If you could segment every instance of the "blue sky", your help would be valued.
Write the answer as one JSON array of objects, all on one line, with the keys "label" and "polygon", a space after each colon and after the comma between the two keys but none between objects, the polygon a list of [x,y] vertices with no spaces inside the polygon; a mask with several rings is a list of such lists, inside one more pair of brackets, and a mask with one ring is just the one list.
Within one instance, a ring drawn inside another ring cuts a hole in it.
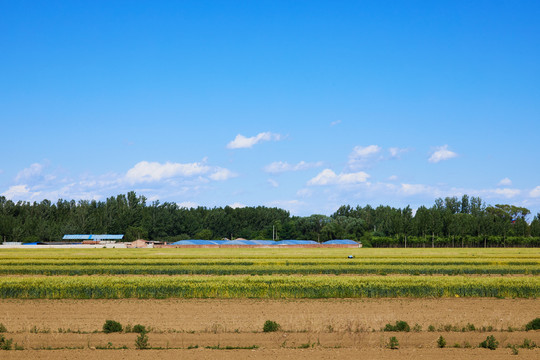
[{"label": "blue sky", "polygon": [[14,200],[100,199],[134,190],[152,200],[176,202],[182,206],[278,206],[296,215],[330,214],[342,205],[432,206],[434,198],[466,194],[482,197],[488,204],[507,203],[528,207],[533,213],[540,211],[540,166],[538,152],[540,125],[540,2],[534,1],[128,1],[4,1],[0,3],[0,115],[1,129],[0,194]]}]

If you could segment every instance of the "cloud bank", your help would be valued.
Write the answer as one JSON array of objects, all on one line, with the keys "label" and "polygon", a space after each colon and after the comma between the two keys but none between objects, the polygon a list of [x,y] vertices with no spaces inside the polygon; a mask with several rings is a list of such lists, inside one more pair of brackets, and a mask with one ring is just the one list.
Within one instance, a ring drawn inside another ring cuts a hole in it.
[{"label": "cloud bank", "polygon": [[344,173],[337,174],[330,169],[325,169],[312,179],[308,181],[308,185],[344,185],[362,183],[366,182],[370,175],[364,172]]},{"label": "cloud bank", "polygon": [[278,173],[294,171],[298,171],[305,170],[322,166],[324,164],[321,162],[309,162],[301,161],[296,164],[289,164],[288,162],[278,161],[270,164],[264,167],[264,171],[270,173]]}]

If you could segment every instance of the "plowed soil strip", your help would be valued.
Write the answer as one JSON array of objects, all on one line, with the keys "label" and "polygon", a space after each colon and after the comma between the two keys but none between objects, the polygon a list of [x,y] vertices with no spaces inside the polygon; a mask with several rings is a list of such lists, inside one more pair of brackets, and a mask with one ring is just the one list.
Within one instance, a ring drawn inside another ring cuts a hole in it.
[{"label": "plowed soil strip", "polygon": [[426,330],[429,325],[437,326],[449,324],[459,326],[474,324],[477,328],[491,326],[496,329],[520,328],[533,319],[540,316],[540,300],[534,299],[454,298],[419,299],[409,298],[384,298],[380,299],[263,300],[235,299],[161,299],[77,300],[32,300],[0,299],[0,320],[10,332],[26,332],[35,327],[41,330],[56,332],[59,328],[85,332],[100,331],[105,320],[112,319],[125,324],[142,324],[162,332],[259,332],[266,320],[277,321],[285,331],[300,332],[379,330],[387,323],[403,320],[411,325],[418,324]]}]

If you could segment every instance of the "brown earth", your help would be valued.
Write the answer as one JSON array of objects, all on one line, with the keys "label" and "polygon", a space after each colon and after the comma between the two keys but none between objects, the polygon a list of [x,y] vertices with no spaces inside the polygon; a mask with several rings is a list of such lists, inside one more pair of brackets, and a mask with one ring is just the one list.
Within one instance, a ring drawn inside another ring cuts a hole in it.
[{"label": "brown earth", "polygon": [[328,349],[317,348],[313,349],[268,349],[246,350],[214,350],[202,349],[180,350],[67,350],[10,351],[4,353],[5,359],[16,360],[38,359],[43,360],[91,360],[95,359],[104,360],[134,359],[141,360],[170,360],[187,359],[200,360],[205,359],[236,360],[251,359],[255,360],[266,359],[317,360],[352,359],[379,359],[383,360],[402,359],[450,360],[455,359],[488,359],[492,360],[517,359],[530,359],[537,360],[540,355],[539,349],[529,350],[519,350],[518,356],[511,356],[511,349],[498,349],[494,351],[483,349],[401,349],[397,350],[381,349]]},{"label": "brown earth", "polygon": [[[496,359],[509,357],[511,349],[502,348],[492,351],[481,349],[437,349],[436,340],[441,335],[445,337],[448,346],[469,344],[475,347],[492,333],[503,347],[509,344],[521,344],[526,337],[540,345],[540,331],[522,332],[523,326],[535,317],[540,317],[540,299],[493,299],[489,298],[411,299],[400,299],[260,300],[238,299],[233,300],[195,299],[140,300],[134,299],[110,300],[22,300],[0,299],[0,321],[9,331],[5,336],[27,349],[22,351],[0,351],[0,359],[150,359],[205,358],[238,359],[288,358],[292,359],[407,358],[441,358]],[[148,334],[151,346],[178,349],[137,351],[134,347],[137,334],[106,334],[99,332],[106,319],[116,320],[124,324],[141,324],[151,327],[153,331]],[[396,319],[406,321],[412,326],[417,323],[423,328],[421,332],[393,333],[379,331],[387,323],[395,323]],[[262,324],[269,319],[281,324],[283,331],[275,333],[262,333]],[[540,358],[540,349],[533,350],[519,349],[519,358]],[[211,350],[205,346],[240,347],[259,346],[254,350]],[[492,327],[492,331],[461,332],[457,331],[469,323],[474,324],[477,329]],[[400,350],[384,349],[390,336],[396,336],[400,344]],[[429,324],[438,328],[447,325],[455,327],[453,331],[427,332]],[[107,346],[110,341],[115,348],[126,346],[131,350],[100,350],[95,347]],[[33,349],[70,347],[82,349],[37,350]],[[83,333],[63,333],[66,331],[79,331]],[[197,344],[198,349],[186,349]],[[310,346],[310,349],[299,349],[303,346]],[[509,327],[519,331],[508,331]]]},{"label": "brown earth", "polygon": [[101,329],[105,320],[113,319],[124,324],[143,324],[159,331],[196,332],[233,332],[237,330],[241,332],[261,331],[263,323],[267,320],[277,321],[285,331],[302,332],[316,332],[327,331],[331,328],[335,331],[380,330],[386,323],[404,320],[412,326],[417,323],[426,330],[429,325],[439,326],[447,324],[462,326],[471,323],[477,327],[490,326],[496,329],[519,328],[534,318],[540,316],[540,299],[448,298],[426,299],[403,298],[399,299],[385,299],[260,300],[256,299],[168,299],[160,300],[150,299],[92,300],[24,300],[0,299],[0,321],[12,332],[28,331],[32,328],[55,331],[59,328],[90,332]]}]

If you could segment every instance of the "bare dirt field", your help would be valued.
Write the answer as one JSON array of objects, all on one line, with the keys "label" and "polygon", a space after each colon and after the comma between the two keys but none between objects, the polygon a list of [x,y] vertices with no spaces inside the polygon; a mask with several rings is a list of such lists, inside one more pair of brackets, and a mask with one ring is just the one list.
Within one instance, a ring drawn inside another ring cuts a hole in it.
[{"label": "bare dirt field", "polygon": [[494,351],[483,349],[402,349],[397,350],[381,349],[348,349],[344,348],[334,349],[314,348],[316,349],[268,349],[246,350],[214,350],[202,349],[180,350],[89,350],[13,351],[4,353],[5,359],[24,360],[30,359],[49,360],[90,360],[94,359],[107,360],[132,359],[147,360],[170,360],[187,359],[200,360],[207,359],[236,360],[251,359],[255,360],[266,359],[317,360],[352,359],[379,359],[383,360],[402,359],[450,360],[455,359],[488,359],[493,360],[514,359],[538,359],[540,353],[539,349],[531,350],[519,350],[518,356],[512,356],[510,349],[498,349]]},{"label": "bare dirt field", "polygon": [[[25,350],[0,352],[1,359],[175,359],[179,358],[202,359],[212,358],[229,359],[251,359],[274,358],[296,359],[405,358],[426,359],[430,358],[455,359],[508,358],[512,351],[504,347],[508,344],[521,344],[526,337],[540,345],[540,331],[520,331],[526,323],[540,315],[540,301],[535,299],[450,298],[436,299],[405,299],[260,300],[240,299],[235,300],[191,299],[140,300],[136,299],[108,300],[0,300],[0,321],[8,330],[6,337],[23,346]],[[127,333],[104,334],[100,331],[106,319],[113,319],[125,325],[142,324],[152,329],[149,335],[150,346],[166,348],[162,350],[134,350],[137,334]],[[381,332],[384,325],[398,320],[407,321],[411,327],[418,323],[422,331],[405,332]],[[500,343],[500,348],[494,351],[474,347],[492,333]],[[283,330],[275,333],[262,333],[265,320],[277,321]],[[518,358],[540,358],[540,348],[530,350],[520,348]],[[400,345],[399,350],[385,349],[390,336],[396,336]],[[205,347],[258,347],[252,350],[239,349],[231,350],[210,349]],[[448,348],[438,349],[436,342],[441,334],[446,339]],[[476,331],[459,331],[469,324],[474,324]],[[457,344],[462,347],[470,344],[473,348],[450,348]],[[104,350],[98,348],[108,346],[116,349]],[[431,324],[437,331],[427,331]],[[125,346],[130,349],[118,349]]]}]

